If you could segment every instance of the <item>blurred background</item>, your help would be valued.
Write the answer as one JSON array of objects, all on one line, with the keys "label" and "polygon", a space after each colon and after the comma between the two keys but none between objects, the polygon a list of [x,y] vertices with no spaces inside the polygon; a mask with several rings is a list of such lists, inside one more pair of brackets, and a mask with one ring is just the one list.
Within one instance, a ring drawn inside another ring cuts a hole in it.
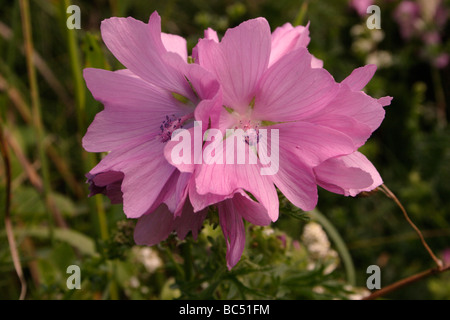
[{"label": "blurred background", "polygon": [[[80,140],[97,112],[102,111],[102,105],[93,99],[82,78],[83,67],[94,67],[113,70],[123,68],[106,48],[100,37],[100,21],[113,16],[130,16],[146,22],[155,9],[162,17],[162,31],[186,37],[190,50],[209,26],[221,34],[245,20],[261,16],[268,20],[273,30],[287,22],[297,25],[310,23],[310,52],[324,61],[324,67],[340,82],[356,68],[370,63],[377,64],[378,70],[364,91],[376,98],[388,95],[394,98],[380,127],[361,150],[375,164],[387,186],[395,193],[438,257],[450,264],[450,132],[449,128],[450,78],[449,1],[398,1],[238,0],[146,1],[103,0],[89,1],[45,0],[10,1],[0,0],[0,101],[2,160],[0,174],[0,299],[140,299],[353,299],[366,295],[367,266],[380,266],[382,287],[435,266],[398,206],[381,192],[362,197],[348,198],[320,189],[317,211],[310,213],[300,212],[282,200],[280,220],[266,228],[247,226],[247,241],[243,258],[232,271],[226,271],[225,254],[226,246],[214,211],[210,212],[204,228],[196,241],[190,237],[180,242],[174,235],[157,247],[147,248],[134,245],[132,236],[134,221],[126,219],[121,205],[112,205],[102,194],[89,198],[85,175],[99,160],[102,155],[85,153]],[[385,299],[450,299],[450,272],[424,279],[387,295]],[[365,23],[371,15],[365,9],[373,4],[380,8],[381,29],[369,29]],[[78,5],[81,14],[80,29],[67,29],[66,22],[73,12],[67,13],[68,5]],[[68,285],[69,265],[78,265],[81,271],[81,289],[71,289]],[[14,234],[15,250],[11,250],[7,235],[8,228]]]}]

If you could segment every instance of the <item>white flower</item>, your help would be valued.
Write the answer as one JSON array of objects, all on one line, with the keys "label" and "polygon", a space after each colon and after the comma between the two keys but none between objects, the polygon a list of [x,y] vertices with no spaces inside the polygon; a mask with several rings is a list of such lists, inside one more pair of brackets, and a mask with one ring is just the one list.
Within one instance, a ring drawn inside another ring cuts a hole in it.
[{"label": "white flower", "polygon": [[139,262],[141,262],[149,273],[152,273],[157,269],[163,265],[163,263],[161,259],[156,251],[150,247],[134,247],[133,249],[135,257],[136,257]]}]

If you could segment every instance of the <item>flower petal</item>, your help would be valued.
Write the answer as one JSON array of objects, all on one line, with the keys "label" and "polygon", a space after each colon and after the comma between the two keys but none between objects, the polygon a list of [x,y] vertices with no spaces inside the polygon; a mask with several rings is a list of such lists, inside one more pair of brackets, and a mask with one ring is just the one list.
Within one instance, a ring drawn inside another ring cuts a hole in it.
[{"label": "flower petal", "polygon": [[134,239],[136,244],[141,245],[153,246],[166,239],[170,234],[173,230],[173,224],[174,219],[173,214],[169,211],[165,205],[161,205],[153,212],[145,215],[139,218],[134,231]]},{"label": "flower petal", "polygon": [[309,32],[309,26],[298,26],[294,27],[289,23],[285,23],[284,25],[275,29],[272,34],[271,40],[272,44],[271,49],[272,47],[270,58],[269,66],[276,62],[280,57],[292,51],[301,47],[306,48],[310,41]]},{"label": "flower petal", "polygon": [[161,33],[161,39],[165,48],[167,51],[177,53],[184,60],[182,61],[187,61],[188,56],[187,49],[187,44],[186,39],[180,36],[172,34],[165,33]]},{"label": "flower petal", "polygon": [[176,169],[168,163],[163,156],[163,144],[155,138],[144,143],[137,145],[123,146],[123,149],[114,150],[107,155],[97,166],[90,171],[90,174],[94,175],[98,173],[111,170],[123,172],[124,176],[122,187],[124,207],[125,214],[130,218],[136,218],[142,216],[154,205],[165,185]]},{"label": "flower petal", "polygon": [[234,194],[232,201],[234,207],[237,212],[246,220],[251,223],[255,225],[261,226],[265,226],[269,225],[272,221],[270,217],[266,208],[259,203],[251,199],[243,190],[239,192]]},{"label": "flower petal", "polygon": [[223,103],[228,107],[240,112],[246,109],[253,98],[255,93],[256,87],[260,78],[267,67],[269,59],[271,46],[270,29],[268,22],[263,18],[259,18],[247,21],[232,29],[228,29],[220,43],[211,40],[201,39],[197,47],[198,52],[199,64],[214,74],[222,85],[223,91]]},{"label": "flower petal", "polygon": [[260,86],[257,93],[252,118],[273,121],[285,121],[300,120],[305,117],[312,114],[317,113],[333,99],[337,92],[338,87],[333,78],[325,69],[317,68],[311,68],[311,56],[305,48],[299,48],[283,56],[267,70],[260,82]]},{"label": "flower petal", "polygon": [[209,193],[200,195],[196,190],[195,179],[194,182],[190,184],[189,189],[189,198],[193,207],[194,212],[198,212],[208,207],[209,206],[216,204],[222,201],[233,197],[233,194],[224,195],[220,195]]},{"label": "flower petal", "polygon": [[303,164],[299,157],[288,149],[280,149],[280,167],[278,171],[272,178],[275,184],[285,197],[296,206],[305,211],[313,210],[316,207],[318,198],[316,182],[312,169]]},{"label": "flower petal", "polygon": [[115,171],[107,171],[95,175],[89,174],[86,175],[88,179],[89,187],[90,192],[89,197],[101,193],[106,195],[110,200],[112,204],[118,204],[123,202],[123,195],[121,190],[121,186],[123,179],[123,173]]},{"label": "flower petal", "polygon": [[324,114],[319,117],[313,118],[308,120],[312,123],[331,128],[339,132],[343,133],[352,139],[357,149],[364,144],[371,135],[373,131],[370,127],[348,116],[344,116],[339,114],[334,114],[330,112],[324,112]]},{"label": "flower petal", "polygon": [[242,218],[236,210],[233,204],[232,200],[226,200],[218,204],[219,219],[222,230],[226,241],[227,247],[227,255],[226,253],[227,266],[229,270],[235,266],[240,259],[242,255],[245,245],[245,229],[244,224]]},{"label": "flower petal", "polygon": [[114,72],[98,69],[84,69],[84,76],[88,87],[95,99],[105,104],[105,110],[96,115],[83,140],[83,147],[89,152],[107,152],[124,145],[146,140],[158,133],[160,126],[166,115],[179,115],[193,112],[188,107],[180,103],[175,99],[169,93],[155,87],[129,72]]},{"label": "flower petal", "polygon": [[324,188],[332,192],[349,196],[354,196],[363,191],[370,191],[382,184],[382,179],[378,172],[371,162],[362,154],[359,152],[355,152],[351,154],[327,160],[315,168],[314,171],[317,177],[318,184]]},{"label": "flower petal", "polygon": [[[316,115],[315,119],[309,119],[317,123],[317,119],[331,117],[335,117],[335,115],[339,115],[351,118],[356,121],[370,128],[371,133],[379,127],[384,118],[385,114],[383,106],[378,100],[371,97],[361,91],[351,91],[348,86],[341,85],[338,92],[337,96],[322,110],[324,115]],[[359,132],[361,134],[364,133],[355,126],[355,130],[352,134],[349,130],[342,131],[347,133],[352,137]]]},{"label": "flower petal", "polygon": [[190,94],[191,90],[183,75],[162,60],[167,51],[164,46],[161,37],[161,19],[155,11],[151,16],[148,25],[131,17],[124,18],[113,17],[102,21],[101,28],[102,37],[106,45],[116,58],[126,67],[143,79],[153,84],[171,91],[175,91],[186,96]]},{"label": "flower petal", "polygon": [[[224,152],[226,147],[215,149],[217,158],[222,158],[222,163],[217,163],[212,161],[208,152],[203,151],[203,164],[195,171],[197,192],[202,195],[210,193],[220,195],[230,195],[241,189],[251,193],[266,209],[272,221],[277,221],[279,211],[278,207],[279,203],[276,191],[269,175],[261,175],[261,170],[262,166],[259,164],[250,164],[249,159],[249,149],[247,144],[245,144],[245,159],[245,164],[240,164],[236,158],[238,153],[237,148],[238,144],[236,143],[234,152],[235,158],[232,164],[227,160]],[[234,137],[227,137],[228,140]],[[209,144],[205,144],[205,147]]]},{"label": "flower petal", "polygon": [[356,147],[352,139],[345,134],[338,131],[332,128],[310,122],[296,121],[298,122],[289,122],[277,124],[269,127],[272,129],[279,129],[280,148],[290,150],[296,154],[304,164],[311,168],[330,158],[351,153],[355,151]]},{"label": "flower petal", "polygon": [[346,85],[353,91],[359,91],[363,89],[368,83],[372,78],[376,72],[377,66],[373,64],[371,64],[364,66],[353,70],[353,71],[348,77],[344,79],[341,83]]},{"label": "flower petal", "polygon": [[191,231],[194,239],[196,239],[206,217],[208,210],[209,209],[205,209],[199,212],[194,212],[192,206],[189,201],[186,201],[180,216],[176,217],[174,223],[174,229],[176,232],[178,237],[183,240],[190,231]]}]

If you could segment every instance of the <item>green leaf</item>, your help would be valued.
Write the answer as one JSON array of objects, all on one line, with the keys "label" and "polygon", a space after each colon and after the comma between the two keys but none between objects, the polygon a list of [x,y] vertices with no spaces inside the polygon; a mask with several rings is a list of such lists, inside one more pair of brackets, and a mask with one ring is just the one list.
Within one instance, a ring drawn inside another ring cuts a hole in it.
[{"label": "green leaf", "polygon": [[[61,241],[65,242],[78,249],[81,253],[86,255],[93,256],[97,255],[97,253],[94,240],[74,230],[68,229],[54,228],[54,238]],[[49,238],[49,227],[40,226],[38,227],[32,227],[28,228],[16,229],[15,232],[19,237],[24,236],[28,236],[40,238]]]}]

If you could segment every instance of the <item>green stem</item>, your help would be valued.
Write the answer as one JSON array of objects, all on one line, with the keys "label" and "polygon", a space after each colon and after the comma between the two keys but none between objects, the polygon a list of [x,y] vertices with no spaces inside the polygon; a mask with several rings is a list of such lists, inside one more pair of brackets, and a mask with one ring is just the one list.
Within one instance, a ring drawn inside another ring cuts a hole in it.
[{"label": "green stem", "polygon": [[168,247],[170,248],[165,248],[164,251],[166,252],[169,259],[174,266],[176,271],[176,272],[181,279],[185,279],[185,273],[178,262],[176,262],[172,253],[172,248]]},{"label": "green stem", "polygon": [[[76,35],[76,29],[66,28],[67,44],[69,53],[71,69],[75,88],[75,99],[78,128],[79,135],[84,134],[87,128],[86,113],[86,91],[84,81],[82,75],[82,69],[83,69],[78,48],[79,47]],[[102,198],[96,196],[95,199],[90,201],[90,203],[96,215],[101,240],[106,243],[109,238],[108,223]],[[115,278],[115,270],[114,266],[110,266],[110,272],[109,276],[110,280],[109,289],[110,298],[113,300],[117,300],[119,296],[117,284]],[[96,155],[82,151],[82,157],[85,171],[88,172],[96,163]],[[67,13],[66,10],[71,4],[71,0],[64,0],[62,3],[62,17],[66,17]]]},{"label": "green stem", "polygon": [[310,212],[312,219],[315,220],[323,226],[327,233],[334,243],[339,254],[344,264],[347,280],[351,285],[355,286],[356,284],[355,268],[350,254],[346,245],[339,233],[329,220],[321,213],[316,209]]},{"label": "green stem", "polygon": [[[67,43],[69,53],[71,70],[75,88],[75,95],[76,111],[78,127],[80,131],[78,132],[84,132],[86,123],[85,118],[85,89],[83,80],[82,75],[82,69],[81,64],[80,57],[77,46],[76,29],[64,28],[66,29]],[[66,10],[71,4],[71,0],[64,0],[63,7],[64,12],[63,16],[65,17],[67,15]]]},{"label": "green stem", "polygon": [[[85,86],[82,75],[82,66],[76,36],[76,29],[64,28],[66,29],[67,43],[69,53],[71,69],[75,88],[75,99],[78,129],[79,134],[83,134],[87,128],[86,113],[85,109],[86,105],[86,94]],[[101,198],[96,197],[92,204],[97,215],[100,236],[103,241],[106,241],[109,237],[107,220],[103,203]],[[94,154],[83,152],[83,162],[85,165],[85,172],[89,171],[96,163],[96,158]],[[66,12],[67,7],[71,5],[71,0],[63,0],[61,10],[64,18],[67,14]]]},{"label": "green stem", "polygon": [[302,4],[298,13],[293,23],[293,27],[294,26],[302,25],[303,23],[304,18],[306,14],[308,7],[308,0],[305,0]]},{"label": "green stem", "polygon": [[432,67],[432,79],[434,86],[435,92],[435,96],[437,109],[436,114],[437,112],[437,122],[439,127],[444,128],[446,127],[447,123],[446,105],[444,87],[443,89],[440,72],[436,67]]},{"label": "green stem", "polygon": [[43,190],[45,201],[48,211],[50,239],[53,241],[54,225],[53,218],[51,214],[54,210],[53,203],[51,196],[51,189],[50,178],[45,149],[45,134],[42,119],[38,85],[35,68],[33,62],[34,50],[31,29],[31,22],[29,4],[29,0],[20,0],[20,8],[24,39],[25,53],[31,96],[33,124],[35,131],[39,157],[41,163],[41,167],[43,183]]},{"label": "green stem", "polygon": [[186,243],[183,244],[181,248],[184,260],[184,267],[185,277],[186,281],[192,281],[193,279],[193,271],[192,250],[192,244],[190,240],[191,239],[186,239]]}]

